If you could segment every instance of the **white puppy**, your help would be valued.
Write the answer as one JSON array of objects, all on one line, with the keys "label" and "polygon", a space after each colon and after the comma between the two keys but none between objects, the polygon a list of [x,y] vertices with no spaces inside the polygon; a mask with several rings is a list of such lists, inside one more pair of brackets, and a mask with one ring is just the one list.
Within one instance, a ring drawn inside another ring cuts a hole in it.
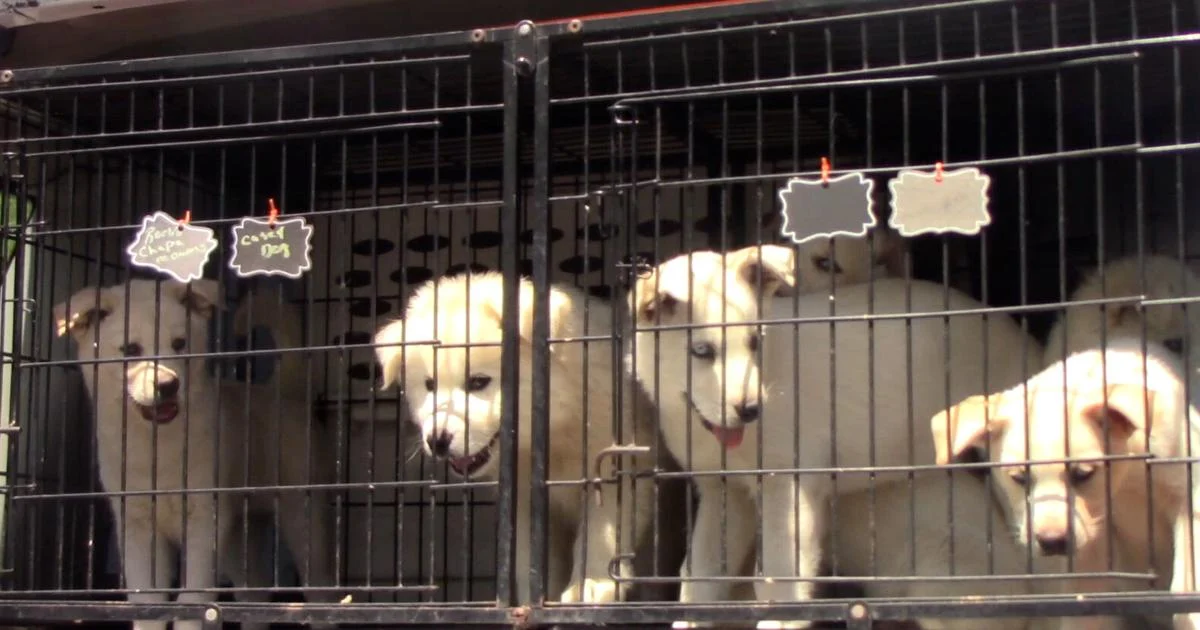
[{"label": "white puppy", "polygon": [[[1030,372],[1022,362],[1022,346],[1034,343],[1007,316],[963,316],[890,320],[757,324],[761,321],[886,313],[978,309],[981,305],[963,294],[931,283],[886,278],[871,284],[851,284],[837,290],[835,300],[821,293],[787,297],[795,288],[795,249],[764,245],[726,254],[699,252],[669,260],[636,284],[629,303],[639,329],[630,348],[630,366],[659,409],[664,442],[683,467],[697,471],[723,471],[930,464],[934,454],[925,418],[966,394],[1010,386]],[[763,517],[763,572],[769,576],[814,577],[821,563],[826,501],[831,494],[864,490],[869,484],[866,474],[843,474],[833,481],[828,473],[775,474],[761,479],[761,498],[756,474],[729,475],[730,492],[739,491],[758,501]],[[720,482],[716,477],[698,476],[700,503],[684,572],[694,576],[721,576],[719,502],[707,500]],[[755,584],[758,600],[805,601],[813,595],[811,582],[762,581]],[[686,583],[681,598],[688,601],[712,601],[711,581]],[[657,324],[671,328],[646,331]],[[1040,358],[1040,347],[1028,353]]]},{"label": "white puppy", "polygon": [[[1198,517],[1200,479],[1191,478],[1186,466],[1170,460],[1189,456],[1189,444],[1200,445],[1200,429],[1195,408],[1187,404],[1182,367],[1176,354],[1151,341],[1143,354],[1141,339],[1123,337],[1111,340],[1106,350],[1084,350],[1052,365],[1020,385],[989,396],[975,395],[933,418],[939,462],[951,461],[967,452],[987,447],[991,460],[1009,465],[992,469],[993,483],[1019,541],[1040,556],[1060,560],[1063,567],[1069,556],[1075,572],[1122,571],[1157,575],[1156,588],[1168,586],[1175,592],[1195,592],[1195,554],[1191,544],[1200,533]],[[1117,591],[1149,586],[1102,578],[1074,585],[1081,591]],[[1176,615],[1175,628],[1200,628],[1200,614]],[[1137,457],[1147,455],[1168,461],[1156,465]]]},{"label": "white puppy", "polygon": [[[425,452],[446,459],[454,472],[464,477],[495,479],[499,464],[498,442],[501,429],[501,350],[504,279],[497,273],[445,277],[422,285],[408,301],[405,318],[382,327],[375,338],[385,386],[400,379],[415,422],[420,423]],[[614,361],[613,340],[550,344],[550,363],[548,480],[561,482],[592,477],[594,464],[608,446],[634,444],[651,447],[655,442],[650,411],[643,403],[635,415],[639,391]],[[550,488],[548,597],[565,601],[602,602],[623,598],[626,590],[609,577],[610,562],[631,550],[646,530],[653,513],[652,484],[646,480],[633,484],[626,473],[619,482],[603,482],[599,494],[576,485]],[[518,440],[517,567],[530,566],[530,480],[532,459],[531,380],[534,292],[532,282],[520,280],[520,350]],[[550,339],[612,335],[611,305],[571,287],[553,286],[548,297]],[[621,469],[646,471],[654,469],[654,452],[627,458]],[[528,580],[518,575],[518,597],[528,602]],[[613,410],[615,385],[622,384],[622,408]],[[632,573],[629,561],[620,562],[622,576]]]},{"label": "white puppy", "polygon": [[[309,439],[308,411],[286,395],[274,396],[275,384],[219,383],[205,372],[203,359],[180,359],[175,355],[203,353],[207,346],[209,323],[221,304],[218,285],[208,279],[185,284],[171,281],[133,280],[126,285],[83,289],[53,309],[59,335],[71,333],[81,359],[120,360],[81,365],[84,381],[96,405],[96,434],[100,475],[105,491],[117,493],[110,501],[121,551],[126,589],[169,589],[177,551],[183,564],[180,602],[201,603],[214,600],[213,589],[220,574],[241,586],[270,586],[271,569],[249,562],[250,575],[242,575],[241,536],[234,534],[246,496],[251,510],[273,511],[277,497],[283,538],[301,573],[312,587],[332,585],[331,528],[327,502],[292,491],[240,495],[178,491],[220,487],[315,483],[328,468],[327,441],[314,431]],[[295,339],[295,317],[275,319],[277,335],[286,343]],[[129,601],[144,603],[166,602],[166,592],[133,592]],[[278,380],[297,373],[295,354],[284,354]],[[166,622],[136,621],[138,630],[166,628]],[[244,309],[235,314],[240,329],[248,322]],[[185,621],[175,627],[200,628],[200,621]],[[213,547],[217,548],[221,566],[214,565]],[[265,300],[260,300],[259,317],[266,311]],[[329,592],[318,599],[337,598]],[[311,464],[302,454],[312,453]],[[263,540],[256,534],[252,546]]]}]

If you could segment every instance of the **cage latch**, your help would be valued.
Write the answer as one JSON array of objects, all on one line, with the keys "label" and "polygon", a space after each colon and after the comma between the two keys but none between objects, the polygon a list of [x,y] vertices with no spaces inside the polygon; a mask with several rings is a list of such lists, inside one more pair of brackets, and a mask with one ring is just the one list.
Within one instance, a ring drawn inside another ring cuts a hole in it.
[{"label": "cage latch", "polygon": [[614,459],[622,455],[637,455],[648,454],[651,450],[649,446],[641,446],[634,444],[626,445],[612,445],[601,450],[595,457],[591,483],[595,496],[597,506],[603,506],[602,492],[600,486],[606,481],[601,474],[601,465],[604,460],[610,458]]}]

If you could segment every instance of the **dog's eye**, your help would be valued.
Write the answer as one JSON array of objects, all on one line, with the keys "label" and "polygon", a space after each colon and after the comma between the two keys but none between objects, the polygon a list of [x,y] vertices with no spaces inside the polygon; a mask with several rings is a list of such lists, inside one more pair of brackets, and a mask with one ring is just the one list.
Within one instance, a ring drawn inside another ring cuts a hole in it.
[{"label": "dog's eye", "polygon": [[121,347],[122,354],[127,357],[132,357],[141,356],[143,353],[143,349],[141,345],[137,343],[130,343]]},{"label": "dog's eye", "polygon": [[748,349],[752,352],[757,352],[760,344],[760,340],[758,335],[752,335],[748,338],[747,343]]},{"label": "dog's eye", "polygon": [[1079,485],[1085,483],[1094,475],[1096,468],[1092,467],[1077,466],[1070,469],[1069,474],[1070,482],[1075,485]]},{"label": "dog's eye", "polygon": [[715,356],[716,353],[715,348],[711,343],[705,342],[699,342],[692,345],[690,352],[696,358],[706,360],[712,360]]},{"label": "dog's eye", "polygon": [[1026,472],[1023,470],[1018,470],[1010,473],[1010,477],[1013,482],[1017,485],[1022,487],[1026,486],[1028,482],[1028,478]]},{"label": "dog's eye", "polygon": [[171,346],[174,352],[181,352],[186,346],[186,341],[182,338],[174,338],[172,341]]},{"label": "dog's eye", "polygon": [[1176,354],[1182,355],[1183,353],[1184,342],[1183,338],[1173,338],[1164,340],[1163,344],[1167,349]]},{"label": "dog's eye", "polygon": [[474,392],[480,391],[488,387],[492,380],[490,376],[480,374],[469,377],[467,381],[467,391]]},{"label": "dog's eye", "polygon": [[426,378],[424,383],[427,391],[432,392],[435,390],[436,384],[433,378]]},{"label": "dog's eye", "polygon": [[812,260],[815,267],[823,272],[839,274],[843,271],[836,261],[826,256],[815,256]]}]

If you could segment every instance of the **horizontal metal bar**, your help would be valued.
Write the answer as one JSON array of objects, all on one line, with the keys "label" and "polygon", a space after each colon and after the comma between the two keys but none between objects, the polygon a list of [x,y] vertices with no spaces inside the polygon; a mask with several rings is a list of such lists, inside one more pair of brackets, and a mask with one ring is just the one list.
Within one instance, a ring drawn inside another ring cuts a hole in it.
[{"label": "horizontal metal bar", "polygon": [[[411,118],[451,113],[460,114],[499,110],[503,106],[499,104],[484,104],[377,112],[371,113],[270,120],[218,125],[139,130],[60,136],[20,137],[0,141],[0,145],[18,145],[27,146],[48,143],[103,141],[113,142],[134,138],[171,138],[190,135],[243,132],[250,130],[330,125],[345,125],[398,118]],[[123,149],[131,145],[112,145],[112,149]],[[170,146],[178,146],[173,142]]]},{"label": "horizontal metal bar", "polygon": [[[52,85],[29,88],[0,89],[0,95],[6,97],[63,92],[75,93],[93,90],[127,90],[133,88],[189,86],[234,79],[240,80],[297,75],[314,75],[326,72],[343,72],[364,69],[374,69],[399,66],[442,63],[448,61],[468,61],[471,55],[445,55],[429,57],[413,57],[320,65],[309,65],[248,71],[243,69],[224,74],[204,74],[181,77],[165,77],[122,80],[103,80],[93,83],[74,83],[66,85]],[[14,70],[14,83],[18,75],[29,71]]]},{"label": "horizontal metal bar", "polygon": [[427,121],[330,130],[322,130],[310,132],[285,133],[185,141],[173,141],[168,144],[150,143],[127,145],[97,146],[75,149],[41,151],[27,153],[24,157],[31,158],[157,149],[175,149],[211,146],[224,146],[304,138],[341,137],[363,134],[438,128],[442,125],[438,120]]},{"label": "horizontal metal bar", "polygon": [[386,490],[398,488],[431,488],[437,485],[437,480],[411,480],[407,481],[385,481],[282,485],[257,487],[249,486],[180,488],[143,490],[121,490],[44,494],[34,494],[14,496],[13,501],[34,501],[105,498],[138,497],[151,497],[204,494],[273,494],[279,492],[310,491],[330,491],[364,489],[373,490]]},{"label": "horizontal metal bar", "polygon": [[457,31],[433,34],[394,37],[234,51],[64,65],[12,69],[11,85],[33,82],[60,81],[106,77],[110,78],[141,73],[179,71],[193,72],[229,67],[325,60],[356,56],[401,54],[408,51],[421,51],[426,53],[445,48],[477,46],[481,43],[498,42],[510,36],[511,27],[486,31],[483,42],[476,42],[471,31]]},{"label": "horizontal metal bar", "polygon": [[93,621],[131,621],[139,619],[201,619],[208,609],[216,610],[220,619],[231,622],[256,621],[305,624],[320,623],[384,623],[392,625],[462,624],[467,625],[491,624],[511,628],[510,617],[512,611],[485,604],[475,606],[465,603],[440,605],[425,603],[411,605],[391,603],[385,604],[366,604],[322,605],[291,603],[260,604],[216,603],[208,605],[175,603],[141,604],[119,601],[106,602],[14,600],[0,600],[0,621],[53,621],[76,622],[82,619]]},{"label": "horizontal metal bar", "polygon": [[999,76],[1022,75],[1065,70],[1074,67],[1090,67],[1110,63],[1132,63],[1140,57],[1137,51],[1090,57],[1073,58],[1051,63],[1020,66],[1016,65],[950,74],[915,74],[923,71],[997,64],[1011,64],[1016,61],[1041,55],[1050,56],[1067,56],[1058,54],[1069,49],[1050,49],[890,66],[883,66],[853,70],[842,70],[817,74],[732,82],[719,84],[613,94],[601,94],[564,98],[552,101],[553,105],[561,105],[612,100],[618,96],[612,107],[627,107],[633,105],[725,98],[749,95],[756,96],[814,90],[828,90],[847,87],[864,88],[896,84],[909,85],[925,82],[954,82]]},{"label": "horizontal metal bar", "polygon": [[1126,581],[1151,582],[1159,577],[1152,573],[1115,572],[1097,572],[1018,574],[990,574],[986,575],[960,574],[936,576],[925,575],[875,576],[846,575],[805,577],[787,576],[731,576],[709,577],[702,576],[685,578],[674,576],[623,578],[611,571],[609,577],[618,582],[633,584],[715,583],[720,584],[749,584],[765,582],[793,583],[800,582],[819,584],[865,584],[916,583],[983,583],[999,581],[1027,581],[1111,579]]}]

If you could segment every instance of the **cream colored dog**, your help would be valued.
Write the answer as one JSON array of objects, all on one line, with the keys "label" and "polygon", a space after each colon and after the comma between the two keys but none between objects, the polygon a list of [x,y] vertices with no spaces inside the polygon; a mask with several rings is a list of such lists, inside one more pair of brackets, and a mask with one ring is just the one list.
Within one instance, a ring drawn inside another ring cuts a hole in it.
[{"label": "cream colored dog", "polygon": [[[96,433],[100,478],[106,491],[135,493],[110,497],[127,589],[168,589],[175,570],[175,551],[184,561],[180,602],[201,603],[215,600],[213,589],[218,575],[226,575],[238,586],[270,587],[273,569],[249,562],[250,575],[242,575],[244,555],[239,533],[244,497],[253,511],[270,512],[278,502],[281,535],[308,585],[321,587],[333,585],[332,528],[328,501],[295,491],[235,495],[228,493],[183,493],[179,490],[250,485],[267,486],[319,483],[331,468],[326,439],[308,422],[309,413],[286,393],[275,396],[275,383],[250,385],[236,382],[220,383],[206,373],[201,359],[177,359],[174,355],[205,352],[210,320],[221,306],[218,284],[207,279],[185,284],[172,281],[132,280],[126,285],[83,289],[53,309],[59,335],[71,333],[81,359],[127,359],[80,366],[84,381],[96,405]],[[275,380],[289,392],[302,366],[294,353],[284,354]],[[281,347],[299,339],[297,317],[272,318]],[[132,592],[128,600],[140,603],[166,602],[165,592]],[[269,300],[259,299],[254,310],[260,320],[275,309]],[[238,329],[246,331],[248,301],[235,316]],[[138,621],[134,627],[141,630],[166,628],[166,622]],[[257,528],[251,528],[251,547],[264,542]],[[175,623],[176,628],[201,628],[199,620]],[[325,602],[338,597],[329,592],[314,597]],[[215,566],[214,545],[221,563]],[[238,599],[259,599],[243,593]]]},{"label": "cream colored dog", "polygon": [[[1143,355],[1141,340],[1124,337],[1111,340],[1106,350],[1084,350],[1044,369],[1025,383],[989,396],[973,396],[934,417],[933,427],[939,462],[947,462],[973,449],[988,448],[993,461],[1010,465],[994,468],[991,476],[1019,542],[1032,548],[1037,555],[1064,559],[1070,555],[1075,572],[1117,571],[1158,574],[1157,588],[1168,586],[1175,592],[1195,592],[1195,554],[1190,543],[1200,530],[1192,530],[1197,498],[1188,491],[1189,473],[1181,463],[1152,465],[1137,457],[1177,458],[1188,456],[1188,443],[1200,444],[1196,411],[1187,404],[1181,362],[1172,352],[1152,341]],[[1140,587],[1112,579],[1098,578],[1075,586],[1079,591],[1115,591]],[[1176,616],[1176,628],[1197,628],[1198,614]],[[1116,627],[1098,622],[1094,627]],[[1193,485],[1200,492],[1200,478]]]},{"label": "cream colored dog", "polygon": [[[1049,332],[1043,365],[1048,366],[1077,351],[1100,347],[1103,340],[1123,337],[1140,339],[1143,334],[1143,322],[1147,340],[1159,343],[1181,355],[1186,351],[1193,377],[1200,366],[1200,304],[1139,306],[1135,304],[1111,304],[1102,310],[1100,306],[1069,306]],[[1144,295],[1150,300],[1200,296],[1200,279],[1177,259],[1160,255],[1144,256],[1144,285],[1142,264],[1136,255],[1117,259],[1089,274],[1071,296],[1070,301],[1081,301]]]},{"label": "cream colored dog", "polygon": [[[502,401],[501,376],[502,300],[505,280],[497,273],[445,277],[422,285],[409,300],[404,319],[387,324],[375,336],[385,386],[402,378],[404,393],[421,428],[425,452],[445,459],[453,471],[463,477],[495,479],[498,467]],[[549,481],[577,480],[592,475],[592,467],[603,449],[619,444],[654,445],[654,423],[644,402],[635,418],[638,390],[614,362],[612,341],[554,343],[550,346]],[[553,487],[550,491],[549,597],[563,601],[604,602],[624,598],[625,592],[609,575],[610,562],[631,550],[645,532],[653,514],[652,484],[644,482],[632,484],[627,474],[620,483],[602,483],[599,497],[579,487]],[[529,484],[532,456],[531,379],[534,291],[529,280],[520,280],[520,337],[517,567],[530,566]],[[612,335],[611,306],[592,297],[585,308],[585,294],[572,287],[553,286],[548,297],[550,338],[594,337]],[[655,453],[632,457],[634,470],[653,470]],[[613,410],[614,388],[624,378],[623,409]],[[527,580],[518,577],[518,596],[528,602]],[[621,562],[622,575],[631,575],[630,562]]]},{"label": "cream colored dog", "polygon": [[[905,465],[931,463],[934,453],[924,418],[967,394],[1011,386],[1029,373],[1015,350],[1031,342],[1009,317],[991,317],[986,328],[980,316],[949,317],[949,349],[943,318],[891,319],[867,323],[858,318],[839,322],[756,324],[762,320],[864,315],[873,301],[875,313],[902,313],[909,301],[916,312],[980,308],[966,295],[930,283],[886,278],[871,284],[846,284],[832,299],[824,292],[789,297],[795,290],[796,249],[764,245],[726,254],[699,252],[669,260],[636,284],[629,303],[639,329],[629,350],[629,365],[658,407],[664,442],[683,467],[696,471],[715,471]],[[775,474],[762,479],[760,500],[755,474],[728,475],[729,488],[757,500],[763,516],[763,571],[769,576],[816,577],[822,559],[826,503],[830,495],[865,490],[868,476],[848,473],[832,481],[828,473]],[[697,477],[700,501],[683,577],[725,575],[719,555],[721,520],[719,501],[709,500],[720,483],[716,477]],[[811,582],[761,581],[754,586],[759,600],[794,601],[811,598]],[[712,601],[712,582],[689,582],[683,587],[683,601]],[[762,622],[759,627],[806,627],[805,622]],[[986,338],[990,351],[986,367],[980,355]],[[657,324],[671,328],[646,331]]]}]

